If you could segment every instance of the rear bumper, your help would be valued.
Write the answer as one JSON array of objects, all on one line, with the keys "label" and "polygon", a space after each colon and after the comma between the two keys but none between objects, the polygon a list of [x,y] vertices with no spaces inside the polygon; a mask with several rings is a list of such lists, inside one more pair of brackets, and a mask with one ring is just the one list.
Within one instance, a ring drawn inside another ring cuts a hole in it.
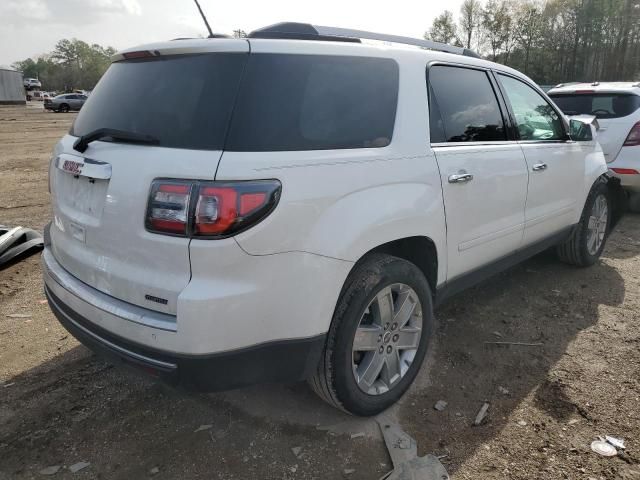
[{"label": "rear bumper", "polygon": [[629,191],[640,192],[640,174],[619,174],[612,170],[613,168],[630,169],[640,172],[640,146],[629,146],[625,147],[622,147],[618,155],[614,161],[608,164],[609,172],[614,176],[620,179],[622,187]]},{"label": "rear bumper", "polygon": [[190,356],[170,354],[139,345],[114,335],[98,327],[69,308],[45,285],[45,291],[50,307],[62,325],[77,339],[96,353],[113,363],[134,368],[173,385],[178,385],[191,389],[203,391],[215,391],[231,389],[258,383],[299,381],[309,377],[320,359],[325,339],[324,335],[311,338],[269,343],[240,350],[209,355]]},{"label": "rear bumper", "polygon": [[[64,327],[82,343],[100,355],[115,363],[136,368],[172,384],[203,391],[225,390],[258,383],[299,381],[309,377],[320,360],[325,340],[325,334],[287,340],[276,340],[241,348],[205,353],[190,354],[177,352],[142,344],[134,340],[143,334],[152,339],[179,335],[175,317],[126,303],[98,291],[76,279],[63,269],[57,262],[49,248],[45,247],[42,258],[45,293],[51,309]],[[199,339],[194,337],[190,340],[195,344]],[[49,240],[45,230],[45,244]],[[211,333],[201,332],[200,337]],[[230,319],[218,319],[223,323]]]}]

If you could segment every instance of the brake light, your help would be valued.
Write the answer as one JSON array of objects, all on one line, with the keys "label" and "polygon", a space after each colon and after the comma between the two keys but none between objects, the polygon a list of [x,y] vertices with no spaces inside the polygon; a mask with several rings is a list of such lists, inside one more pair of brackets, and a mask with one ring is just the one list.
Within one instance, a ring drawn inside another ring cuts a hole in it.
[{"label": "brake light", "polygon": [[139,51],[127,52],[122,54],[125,59],[133,59],[146,58],[153,57],[154,55],[151,51],[145,50],[141,50],[143,51]]},{"label": "brake light", "polygon": [[612,168],[611,170],[618,174],[634,175],[639,173],[638,171],[634,169],[622,168]]},{"label": "brake light", "polygon": [[146,227],[150,232],[181,236],[205,238],[224,238],[243,231],[259,222],[273,210],[279,198],[281,187],[280,182],[276,180],[241,181],[235,182],[217,182],[173,180],[155,180],[152,184],[147,210]]},{"label": "brake light", "polygon": [[640,122],[637,122],[631,129],[623,145],[624,146],[640,146]]}]

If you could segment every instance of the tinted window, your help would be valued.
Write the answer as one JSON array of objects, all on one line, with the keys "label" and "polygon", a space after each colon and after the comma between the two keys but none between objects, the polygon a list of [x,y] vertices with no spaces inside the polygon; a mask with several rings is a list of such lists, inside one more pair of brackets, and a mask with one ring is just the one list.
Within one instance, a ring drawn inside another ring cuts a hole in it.
[{"label": "tinted window", "polygon": [[242,70],[247,58],[247,54],[229,53],[173,56],[121,61],[111,65],[80,112],[72,129],[72,135],[83,135],[99,128],[111,128],[151,135],[158,138],[161,146],[191,149],[222,149]]},{"label": "tinted window", "polygon": [[[430,110],[431,124],[431,140],[433,144],[441,139],[443,135],[446,142],[492,141],[506,140],[504,124],[496,97],[487,75],[484,71],[456,67],[442,66],[434,66],[429,69],[429,81],[435,101],[431,102]],[[441,123],[434,121],[434,106],[440,110]]]},{"label": "tinted window", "polygon": [[578,93],[574,94],[552,94],[551,98],[566,115],[576,115],[581,114],[594,115],[598,118],[604,119],[624,117],[631,114],[640,108],[640,96],[628,94],[602,93]]},{"label": "tinted window", "polygon": [[386,146],[390,143],[394,128],[398,91],[398,65],[391,59],[336,56],[262,54],[252,54],[249,59],[246,72],[235,109],[226,147],[227,150],[244,151],[274,151],[336,149]]},{"label": "tinted window", "polygon": [[549,103],[534,89],[522,82],[511,77],[499,75],[500,79],[512,108],[521,140],[560,140],[565,136],[561,118]]}]

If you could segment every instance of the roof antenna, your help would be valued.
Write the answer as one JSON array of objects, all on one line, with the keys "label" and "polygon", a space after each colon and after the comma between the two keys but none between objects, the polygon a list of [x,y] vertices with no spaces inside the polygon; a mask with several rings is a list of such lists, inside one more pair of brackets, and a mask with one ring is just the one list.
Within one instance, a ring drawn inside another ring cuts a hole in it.
[{"label": "roof antenna", "polygon": [[204,22],[209,33],[209,37],[207,38],[213,38],[215,37],[209,24],[205,15],[202,10],[198,1],[199,0],[194,0],[201,16],[202,16]]}]

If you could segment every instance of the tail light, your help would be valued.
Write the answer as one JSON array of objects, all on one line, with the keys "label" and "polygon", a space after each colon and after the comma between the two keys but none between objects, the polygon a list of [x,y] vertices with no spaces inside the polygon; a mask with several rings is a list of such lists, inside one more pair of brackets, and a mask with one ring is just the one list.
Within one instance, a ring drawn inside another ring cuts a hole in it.
[{"label": "tail light", "polygon": [[200,238],[224,238],[238,233],[249,228],[264,219],[275,207],[279,199],[281,188],[280,182],[276,180],[267,180],[224,182],[216,182],[162,179],[152,181],[145,223],[148,231],[170,235]]},{"label": "tail light", "polygon": [[640,146],[640,122],[637,122],[632,128],[629,133],[623,145],[624,146]]}]

